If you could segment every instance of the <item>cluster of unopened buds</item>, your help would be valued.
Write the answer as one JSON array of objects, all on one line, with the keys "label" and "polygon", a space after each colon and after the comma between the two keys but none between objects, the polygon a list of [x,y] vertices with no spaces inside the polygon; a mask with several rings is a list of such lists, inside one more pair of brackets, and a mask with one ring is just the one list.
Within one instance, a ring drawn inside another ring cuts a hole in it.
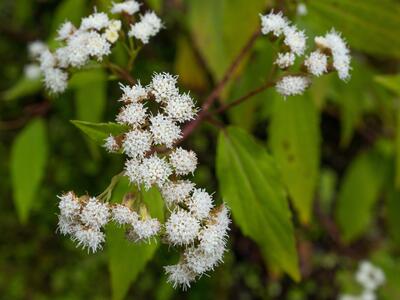
[{"label": "cluster of unopened buds", "polygon": [[[146,190],[154,186],[159,189],[169,212],[169,216],[163,225],[156,219],[150,217],[144,204],[135,205],[134,201],[111,205],[86,196],[78,198],[71,192],[61,196],[60,207],[59,231],[64,234],[68,234],[82,246],[94,251],[100,248],[105,238],[101,228],[110,220],[126,227],[128,239],[138,242],[160,235],[163,242],[183,249],[180,261],[175,265],[164,267],[171,283],[175,286],[189,287],[191,282],[206,272],[211,270],[222,260],[225,250],[227,233],[230,221],[228,210],[224,204],[215,208],[212,196],[203,189],[196,188],[195,184],[184,177],[193,173],[197,166],[197,157],[195,153],[173,145],[182,137],[180,124],[193,119],[197,112],[194,101],[189,94],[180,94],[177,85],[177,77],[164,73],[154,75],[150,84],[144,88],[139,82],[133,86],[121,86],[123,94],[120,100],[124,105],[115,120],[127,128],[126,132],[117,136],[110,135],[106,140],[104,146],[110,152],[122,152],[128,156],[125,166],[124,174],[135,187]],[[157,114],[151,116],[145,104],[159,106]],[[162,147],[163,151],[157,153],[157,147]]]},{"label": "cluster of unopened buds", "polygon": [[[62,45],[53,52],[43,43],[39,41],[34,42],[29,45],[29,52],[31,57],[39,62],[39,66],[34,64],[28,65],[25,69],[26,76],[30,78],[34,78],[43,74],[44,82],[46,87],[50,92],[55,94],[63,92],[67,87],[69,74],[74,68],[77,69],[83,68],[90,60],[99,62],[103,61],[103,57],[108,56],[111,52],[111,48],[117,41],[123,31],[121,19],[110,19],[106,13],[102,12],[96,12],[82,19],[78,29],[71,22],[67,21],[60,26],[57,33],[57,39]],[[147,12],[141,16],[140,21],[129,25],[127,36],[136,38],[146,45],[149,41],[150,37],[155,36],[163,26],[162,22],[154,12]],[[135,1],[131,0],[120,3],[114,3],[111,8],[110,12],[114,14],[127,15],[131,16],[139,11],[140,5]]]},{"label": "cluster of unopened buds", "polygon": [[[333,29],[324,36],[318,36],[314,38],[315,46],[315,50],[306,56],[300,67],[298,74],[289,75],[284,75],[276,84],[276,88],[277,92],[284,96],[301,95],[310,85],[312,76],[318,77],[329,72],[336,70],[340,79],[345,81],[349,79],[350,75],[350,53],[345,41],[338,32]],[[307,38],[304,32],[299,29],[283,16],[281,12],[276,13],[272,12],[266,15],[261,15],[261,31],[264,35],[268,35],[273,41],[279,39],[281,46],[282,52],[278,53],[278,57],[274,63],[281,69],[286,71],[295,65],[296,57],[300,57],[304,55],[307,47]]]},{"label": "cluster of unopened buds", "polygon": [[385,275],[383,271],[379,267],[375,266],[369,261],[362,261],[359,265],[358,269],[355,276],[356,281],[361,285],[363,289],[360,295],[340,295],[339,300],[377,300],[376,290],[385,283]]}]

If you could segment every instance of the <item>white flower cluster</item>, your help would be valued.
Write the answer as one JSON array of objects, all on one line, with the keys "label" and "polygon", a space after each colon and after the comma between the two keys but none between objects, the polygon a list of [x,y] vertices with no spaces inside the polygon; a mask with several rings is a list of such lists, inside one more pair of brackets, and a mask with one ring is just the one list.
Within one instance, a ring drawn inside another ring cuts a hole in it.
[{"label": "white flower cluster", "polygon": [[[303,68],[307,71],[303,74],[299,75],[286,75],[281,78],[276,85],[276,91],[284,96],[300,95],[307,89],[311,82],[311,75],[318,77],[331,71],[336,70],[340,79],[345,81],[349,79],[351,70],[350,63],[351,57],[346,43],[339,33],[333,29],[324,36],[315,37],[316,50],[310,53],[305,59],[303,63]],[[302,56],[305,54],[307,38],[304,31],[298,30],[296,26],[291,24],[289,20],[283,16],[281,12],[276,13],[272,12],[266,15],[261,15],[261,32],[266,35],[270,35],[273,40],[282,37],[283,42],[282,47],[283,52],[279,52],[275,64],[281,69],[286,70],[295,64],[296,56]]]},{"label": "white flower cluster", "polygon": [[[45,86],[51,92],[57,94],[66,90],[68,82],[68,72],[69,68],[81,68],[87,64],[90,60],[101,62],[104,56],[108,56],[114,43],[118,40],[122,26],[121,20],[115,19],[110,19],[105,12],[96,12],[82,19],[78,29],[71,22],[67,21],[61,25],[57,32],[57,40],[63,44],[52,53],[47,46],[40,42],[35,42],[29,45],[28,49],[32,58],[36,59],[39,63]],[[148,43],[150,37],[156,35],[162,26],[161,20],[156,16],[154,12],[148,12],[143,16],[141,21],[131,26],[138,27],[135,34],[131,34],[132,30],[129,32],[129,36],[133,36],[140,40],[144,43]],[[124,14],[132,15],[139,11],[140,5],[135,1],[127,1],[119,3],[114,3],[110,11],[115,14]],[[25,73],[28,78],[35,78],[38,76],[37,71],[31,66],[26,68]]]},{"label": "white flower cluster", "polygon": [[376,300],[377,298],[376,291],[380,286],[384,284],[385,280],[385,275],[383,271],[378,267],[374,266],[371,262],[367,261],[362,261],[359,265],[358,269],[355,276],[356,281],[362,286],[363,290],[361,294],[356,296],[352,295],[342,295],[338,298],[341,300]]},{"label": "white flower cluster", "polygon": [[94,197],[90,198],[86,196],[79,198],[72,192],[69,192],[60,196],[59,208],[60,212],[58,226],[58,231],[64,235],[70,235],[73,241],[76,241],[78,245],[88,249],[88,251],[96,252],[97,250],[102,249],[102,245],[105,240],[105,234],[100,230],[111,220],[120,225],[127,225],[131,236],[135,234],[135,241],[146,240],[157,234],[160,228],[160,222],[156,219],[150,218],[144,209],[144,213],[138,214],[127,206],[120,204],[111,205],[101,201]]}]

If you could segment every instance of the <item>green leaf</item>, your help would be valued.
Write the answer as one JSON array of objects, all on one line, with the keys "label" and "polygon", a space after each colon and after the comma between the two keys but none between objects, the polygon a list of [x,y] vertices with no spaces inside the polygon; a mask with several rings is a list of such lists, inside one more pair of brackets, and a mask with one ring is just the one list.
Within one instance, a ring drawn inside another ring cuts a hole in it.
[{"label": "green leaf", "polygon": [[314,195],[318,180],[318,174],[320,149],[319,115],[314,103],[308,94],[304,96],[291,97],[286,100],[278,99],[273,110],[269,131],[270,137],[270,145],[274,156],[279,167],[295,208],[299,212],[300,220],[304,223],[309,223],[311,214]]},{"label": "green leaf", "polygon": [[309,14],[305,20],[316,32],[320,33],[333,27],[343,33],[352,48],[362,50],[371,54],[375,54],[387,57],[400,57],[400,18],[398,17],[400,13],[400,6],[397,1],[387,0],[320,0],[318,1],[309,1],[307,4]]},{"label": "green leaf", "polygon": [[189,2],[189,22],[194,40],[212,73],[214,79],[220,79],[246,42],[259,26],[259,13],[263,11],[268,1],[262,0],[254,0],[250,3],[240,0],[222,0],[218,1],[212,0],[193,0]]},{"label": "green leaf", "polygon": [[[117,300],[123,299],[128,291],[130,286],[135,280],[139,274],[145,267],[148,262],[154,255],[159,245],[159,241],[148,243],[144,242],[140,243],[133,243],[126,240],[124,229],[110,224],[107,228],[107,244],[109,263],[109,268],[111,276],[112,299]],[[163,201],[160,194],[157,189],[154,188],[146,192],[143,192],[143,200],[148,206],[151,217],[157,217],[162,223],[163,219]],[[129,192],[132,188],[125,177],[119,183],[115,189],[112,200],[114,202],[121,202],[125,193]]]},{"label": "green leaf", "polygon": [[374,77],[375,81],[382,85],[384,87],[395,93],[399,96],[400,96],[400,74],[396,74],[398,75],[382,75],[376,76]]},{"label": "green leaf", "polygon": [[296,280],[300,279],[291,215],[285,195],[285,192],[276,167],[273,160],[262,146],[240,128],[230,127],[226,131],[220,133],[219,137],[217,155],[217,174],[223,199],[231,209],[233,217],[245,235],[256,241],[261,248],[265,257],[276,266],[290,274]]},{"label": "green leaf", "polygon": [[47,142],[45,124],[42,119],[35,119],[28,124],[19,134],[16,138],[12,146],[11,153],[11,175],[13,190],[14,201],[16,206],[19,218],[22,223],[26,223],[28,215],[34,200],[40,200],[35,198],[36,193],[44,174],[47,157]]},{"label": "green leaf", "polygon": [[3,99],[7,101],[15,100],[22,97],[29,96],[36,93],[41,90],[42,84],[41,80],[39,79],[34,80],[23,77],[15,83],[12,87],[5,91],[3,95]]},{"label": "green leaf", "polygon": [[377,200],[384,181],[386,180],[388,168],[387,161],[373,149],[367,152],[362,153],[354,159],[348,168],[345,174],[340,187],[337,201],[336,214],[336,219],[341,231],[344,242],[350,242],[361,236],[368,228],[373,218],[373,208]]},{"label": "green leaf", "polygon": [[105,108],[106,102],[106,75],[102,69],[96,69],[77,73],[74,77],[75,95],[77,114],[77,118],[81,120],[93,122],[97,122],[101,120]]},{"label": "green leaf", "polygon": [[103,145],[105,140],[110,134],[114,135],[118,135],[122,133],[128,129],[124,126],[116,123],[95,123],[83,121],[75,120],[70,120],[74,125],[82,131],[95,142],[99,145]]},{"label": "green leaf", "polygon": [[60,25],[67,21],[72,22],[75,26],[79,26],[81,18],[84,16],[85,12],[86,5],[86,1],[78,0],[63,0],[58,6],[54,15],[52,19],[51,32],[54,36]]}]

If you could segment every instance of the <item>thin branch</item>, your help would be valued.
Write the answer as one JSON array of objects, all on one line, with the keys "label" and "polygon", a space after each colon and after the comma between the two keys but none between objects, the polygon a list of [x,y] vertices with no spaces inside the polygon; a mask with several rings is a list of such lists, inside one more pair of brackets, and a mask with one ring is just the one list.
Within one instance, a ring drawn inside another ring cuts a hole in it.
[{"label": "thin branch", "polygon": [[212,105],[220,95],[228,82],[232,77],[234,73],[246,55],[251,49],[254,43],[260,34],[260,30],[258,28],[252,35],[248,41],[244,46],[238,55],[227,70],[221,80],[218,84],[204,101],[199,114],[196,119],[190,122],[183,130],[183,138],[179,142],[183,141],[184,139],[188,137],[191,133],[200,123],[207,115],[209,110]]},{"label": "thin branch", "polygon": [[105,64],[110,70],[122,79],[123,79],[132,85],[136,84],[136,80],[132,77],[128,71],[115,64],[109,62]]}]

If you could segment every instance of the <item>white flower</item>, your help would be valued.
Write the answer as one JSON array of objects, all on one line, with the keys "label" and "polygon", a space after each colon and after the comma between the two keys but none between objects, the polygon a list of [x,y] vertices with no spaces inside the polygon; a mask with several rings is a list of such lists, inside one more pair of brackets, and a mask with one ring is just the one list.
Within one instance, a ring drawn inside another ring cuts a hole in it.
[{"label": "white flower", "polygon": [[29,64],[25,66],[24,67],[24,73],[25,77],[32,80],[37,79],[41,76],[41,70],[39,66],[40,65],[34,64]]},{"label": "white flower", "polygon": [[67,47],[61,47],[56,50],[54,55],[57,61],[57,66],[61,68],[66,68],[68,67],[70,62],[69,59],[70,54],[69,49],[70,51],[69,47],[65,46]]},{"label": "white flower", "polygon": [[309,79],[305,77],[301,76],[285,76],[276,84],[276,88],[277,92],[286,97],[286,96],[299,95],[303,93],[309,85]]},{"label": "white flower", "polygon": [[75,26],[71,23],[72,22],[67,21],[60,26],[57,32],[57,40],[65,40],[69,38],[76,30]]},{"label": "white flower", "polygon": [[264,35],[268,34],[272,32],[275,36],[278,36],[282,34],[284,29],[288,26],[288,22],[281,12],[275,14],[272,10],[268,15],[260,15],[261,19],[261,26],[262,26],[261,30]]},{"label": "white flower", "polygon": [[164,267],[167,275],[168,275],[168,280],[166,280],[172,284],[174,288],[181,286],[183,290],[185,290],[190,287],[190,283],[195,280],[195,275],[186,265],[182,263],[179,263],[175,265],[166,266]]},{"label": "white flower", "polygon": [[121,124],[125,124],[133,126],[139,126],[143,124],[145,122],[147,115],[146,109],[143,104],[134,102],[135,103],[130,103],[123,107],[120,112],[116,117],[116,121]]},{"label": "white flower", "polygon": [[194,118],[197,112],[195,106],[193,99],[191,98],[189,94],[183,94],[172,98],[166,103],[165,112],[169,117],[178,122],[183,122],[191,120]]},{"label": "white flower", "polygon": [[169,118],[161,114],[156,115],[150,118],[150,126],[149,128],[153,136],[154,142],[156,144],[163,144],[170,149],[176,141],[181,138],[181,130],[175,122]]},{"label": "white flower", "polygon": [[116,152],[118,151],[120,147],[117,142],[115,138],[110,134],[105,140],[105,144],[104,142],[103,146],[108,152]]},{"label": "white flower", "polygon": [[168,182],[164,185],[163,186],[161,190],[162,195],[167,204],[168,205],[172,205],[172,204],[181,202],[189,198],[191,192],[194,188],[195,184],[187,180],[179,180],[181,181],[173,182]]},{"label": "white flower", "polygon": [[44,51],[48,50],[48,48],[46,44],[41,41],[37,40],[38,41],[31,42],[28,46],[28,50],[29,54],[32,58],[36,58],[40,56]]},{"label": "white flower", "polygon": [[142,41],[143,44],[147,44],[149,41],[150,37],[152,37],[156,35],[162,27],[163,25],[160,18],[153,12],[148,12],[143,16],[141,16],[141,18],[140,22],[136,23],[133,25],[131,25],[131,29],[128,33],[129,36],[132,36]]},{"label": "white flower", "polygon": [[75,195],[71,192],[67,193],[57,197],[61,200],[60,201],[58,205],[61,215],[67,218],[71,219],[79,215],[80,210],[81,206],[78,200]]},{"label": "white flower", "polygon": [[57,68],[49,68],[44,71],[44,81],[46,88],[50,90],[51,92],[56,94],[59,93],[63,92],[67,87],[67,83],[68,77],[67,73],[64,72]]},{"label": "white flower", "polygon": [[80,27],[80,30],[86,30],[93,29],[100,30],[108,26],[109,24],[109,20],[108,15],[102,12],[100,13],[94,13],[91,15],[82,19]]},{"label": "white flower", "polygon": [[39,58],[40,66],[40,67],[42,71],[46,71],[47,69],[51,69],[55,67],[56,63],[56,59],[52,53],[47,49],[45,49],[41,54]]},{"label": "white flower", "polygon": [[118,224],[121,225],[130,224],[137,221],[138,219],[137,213],[134,212],[130,210],[127,206],[119,204],[114,205],[111,210],[112,220],[114,221]]},{"label": "white flower", "polygon": [[143,159],[142,163],[139,168],[140,170],[140,175],[141,179],[144,184],[146,189],[149,189],[152,185],[157,184],[160,188],[167,181],[172,172],[170,165],[163,159],[160,158],[155,155],[150,156],[150,157]]},{"label": "white flower", "polygon": [[119,101],[126,102],[124,103],[138,102],[146,98],[147,96],[147,92],[145,88],[143,88],[139,81],[138,83],[134,85],[131,87],[127,85],[125,86],[121,84],[120,85],[121,90],[123,91],[123,95]]},{"label": "white flower", "polygon": [[115,43],[118,39],[119,35],[117,30],[108,29],[106,30],[104,35],[107,41],[111,43]]},{"label": "white flower", "polygon": [[101,35],[94,31],[90,31],[92,32],[87,33],[86,44],[87,51],[90,56],[92,56],[96,57],[98,61],[102,61],[103,56],[111,54],[110,45],[105,36]]},{"label": "white flower", "polygon": [[168,220],[165,224],[165,228],[168,240],[174,245],[187,245],[193,242],[197,235],[200,228],[200,222],[195,218],[190,214],[192,213],[179,209],[172,213]]},{"label": "white flower", "polygon": [[129,179],[131,183],[141,184],[142,182],[141,170],[140,165],[140,161],[139,161],[136,159],[130,159],[125,162],[125,174]]},{"label": "white flower", "polygon": [[76,226],[73,238],[73,240],[77,242],[78,246],[82,246],[84,249],[88,247],[88,251],[96,252],[98,249],[102,249],[102,243],[104,242],[105,238],[105,237],[104,233],[97,229],[89,227],[80,226]]},{"label": "white flower", "polygon": [[375,293],[372,291],[365,290],[361,295],[360,300],[374,300],[378,299]]},{"label": "white flower", "polygon": [[69,235],[74,234],[77,227],[77,225],[74,220],[63,215],[59,215],[58,217],[58,221],[57,232],[58,232],[63,235]]},{"label": "white flower", "polygon": [[303,16],[307,15],[308,11],[307,6],[306,7],[305,3],[299,3],[297,6],[297,13],[299,16]]},{"label": "white flower", "polygon": [[148,87],[149,91],[153,94],[157,102],[163,102],[167,103],[171,99],[179,95],[179,91],[176,85],[178,76],[174,76],[168,73],[155,73],[152,78],[152,80]]},{"label": "white flower", "polygon": [[132,158],[143,158],[146,152],[150,151],[152,142],[151,135],[148,131],[138,130],[131,130],[125,134],[124,140],[122,146],[123,150],[125,154]]},{"label": "white flower", "polygon": [[284,29],[284,33],[285,37],[284,42],[290,49],[291,51],[297,55],[303,55],[304,52],[306,48],[306,37],[304,33],[304,31],[300,31],[294,26],[289,26]]},{"label": "white flower", "polygon": [[135,1],[131,0],[129,1],[127,1],[119,3],[113,3],[111,10],[111,13],[116,14],[118,14],[125,13],[129,15],[132,15],[139,11],[140,4]]},{"label": "white flower", "polygon": [[176,175],[186,175],[195,171],[197,164],[197,157],[195,153],[196,152],[184,150],[183,148],[179,147],[178,147],[170,154],[169,159],[169,160],[171,164],[175,170]]},{"label": "white flower", "polygon": [[150,219],[143,220],[139,220],[132,223],[133,228],[136,235],[136,236],[135,240],[138,241],[145,240],[150,238],[157,234],[161,227],[161,225],[159,221],[155,218],[148,218]]},{"label": "white flower", "polygon": [[195,273],[200,275],[201,274],[213,269],[222,259],[224,251],[224,249],[218,253],[209,254],[204,252],[198,248],[191,247],[186,249],[184,253],[185,261],[187,266]]},{"label": "white flower", "polygon": [[69,64],[73,67],[81,67],[86,63],[89,58],[89,55],[87,47],[87,39],[90,33],[86,32],[78,31],[73,35],[71,36],[66,47],[67,51],[66,52],[68,59]]},{"label": "white flower", "polygon": [[363,261],[360,265],[355,277],[356,277],[357,282],[358,282],[367,290],[373,291],[385,282],[385,276],[382,270],[379,268],[375,266],[368,261]]},{"label": "white flower", "polygon": [[345,41],[338,32],[333,29],[332,30],[325,35],[326,36],[321,36],[315,37],[315,42],[319,48],[323,49],[327,49],[331,51],[333,60],[333,67],[337,70],[339,78],[342,80],[348,80],[350,76],[350,69],[351,71],[350,63],[351,59],[349,50]]},{"label": "white flower", "polygon": [[293,65],[295,61],[295,55],[291,52],[287,52],[285,53],[278,53],[278,57],[275,61],[274,63],[280,67],[278,68],[285,69]]},{"label": "white flower", "polygon": [[304,63],[304,64],[307,68],[309,72],[310,73],[316,76],[320,76],[325,73],[327,72],[328,57],[324,54],[318,51],[314,51],[307,57]]},{"label": "white flower", "polygon": [[190,211],[194,216],[200,220],[201,220],[207,217],[209,213],[213,206],[213,201],[211,195],[210,195],[203,189],[195,189],[190,199],[187,203],[188,207]]},{"label": "white flower", "polygon": [[94,197],[91,197],[83,208],[81,212],[80,217],[81,222],[85,225],[93,228],[98,229],[105,225],[108,222],[110,214],[108,204],[101,202]]},{"label": "white flower", "polygon": [[123,23],[119,20],[110,20],[110,21],[109,25],[107,29],[115,31],[119,32],[117,31],[121,30],[122,24]]}]

